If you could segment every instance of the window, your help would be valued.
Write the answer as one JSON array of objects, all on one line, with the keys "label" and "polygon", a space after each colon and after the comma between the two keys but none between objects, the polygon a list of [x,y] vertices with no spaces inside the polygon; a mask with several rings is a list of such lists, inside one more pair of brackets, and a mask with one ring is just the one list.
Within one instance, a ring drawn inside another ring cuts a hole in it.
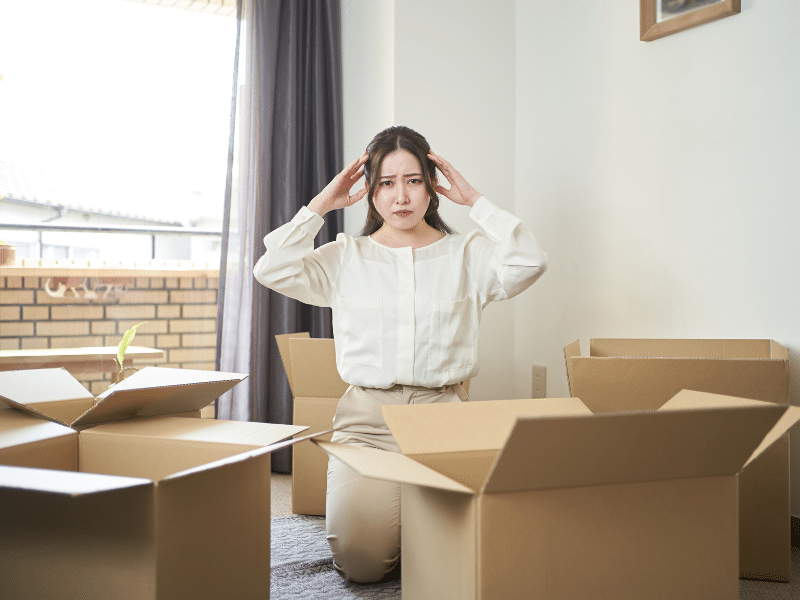
[{"label": "window", "polygon": [[[205,10],[180,10],[129,0],[0,0],[0,220],[0,224],[20,224],[20,228],[0,226],[0,238],[16,244],[18,258],[64,257],[121,260],[156,258],[219,262],[219,237],[210,236],[156,235],[153,230],[194,228],[207,234],[221,228],[227,158],[236,21],[233,0],[173,3]],[[144,228],[137,236],[116,233],[119,228]],[[105,227],[106,233],[75,231],[81,228]],[[21,224],[38,225],[41,229],[23,229]]]}]

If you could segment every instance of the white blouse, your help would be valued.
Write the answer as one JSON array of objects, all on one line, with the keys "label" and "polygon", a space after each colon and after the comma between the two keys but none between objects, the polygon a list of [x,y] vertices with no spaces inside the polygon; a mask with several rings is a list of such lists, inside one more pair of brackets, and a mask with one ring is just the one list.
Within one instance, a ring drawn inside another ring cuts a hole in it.
[{"label": "white blouse", "polygon": [[485,235],[477,229],[466,234],[451,234],[423,248],[388,248],[368,236],[355,238],[340,232],[335,241],[314,249],[314,238],[324,222],[322,217],[304,206],[292,220],[263,238],[267,250],[254,267],[254,277],[266,287],[308,304],[332,308],[337,367],[343,380],[352,385],[386,389],[396,384],[436,387],[453,384],[474,377],[478,371],[478,333],[482,310],[491,302],[508,299],[525,290],[546,271],[547,256],[540,248],[533,234],[514,216],[481,197],[470,210],[470,217],[484,229]]}]

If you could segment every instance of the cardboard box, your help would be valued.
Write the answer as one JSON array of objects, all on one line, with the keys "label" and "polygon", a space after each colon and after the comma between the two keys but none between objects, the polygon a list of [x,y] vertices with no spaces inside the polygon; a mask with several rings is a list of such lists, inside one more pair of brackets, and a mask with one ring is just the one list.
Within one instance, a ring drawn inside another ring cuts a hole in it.
[{"label": "cardboard box", "polygon": [[402,454],[323,442],[317,444],[365,476],[403,483],[402,504],[403,600],[552,598],[557,600],[671,598],[735,599],[739,597],[737,532],[738,526],[738,472],[800,419],[800,408],[683,392],[667,410],[593,415],[577,398],[383,407],[384,415],[402,450]]},{"label": "cardboard box", "polygon": [[[339,400],[349,386],[341,380],[336,365],[334,339],[310,339],[308,332],[275,336],[294,398],[293,424],[307,426],[310,433],[330,430]],[[325,516],[328,455],[312,444],[297,444],[292,449],[292,511],[297,514]],[[321,438],[329,442],[331,433]]]},{"label": "cardboard box", "polygon": [[[293,424],[308,426],[309,433],[331,430],[339,400],[349,386],[339,375],[336,363],[334,339],[310,338],[309,332],[276,335],[278,347],[294,398]],[[292,465],[292,478],[293,482],[292,511],[297,514],[325,516],[326,506],[328,456],[312,444],[301,444],[293,446]],[[331,433],[317,438],[322,441],[330,441]],[[469,389],[469,380],[461,383],[467,393]]]},{"label": "cardboard box", "polygon": [[0,570],[0,598],[111,599],[268,598],[270,581],[270,446],[305,429],[301,427],[161,416],[138,418],[132,416],[190,409],[204,405],[245,377],[237,374],[149,368],[130,376],[74,422],[85,427],[76,429],[41,416],[37,394],[56,394],[66,379],[56,370],[26,370],[23,377],[0,377],[0,394],[11,409],[0,411]]},{"label": "cardboard box", "polygon": [[[725,340],[591,339],[588,357],[581,356],[579,341],[564,348],[571,396],[579,397],[593,412],[651,409],[659,408],[679,391],[685,389],[752,399],[783,405],[788,405],[788,351],[773,340]],[[750,578],[788,582],[791,575],[791,559],[789,434],[778,441],[741,475],[739,485],[740,523],[740,576]]]},{"label": "cardboard box", "polygon": [[62,368],[36,369],[0,372],[0,403],[24,412],[81,430],[98,424],[130,418],[169,414],[198,416],[199,411],[242,380],[246,375],[210,371],[152,367],[145,367],[96,397],[92,396],[69,372]]}]

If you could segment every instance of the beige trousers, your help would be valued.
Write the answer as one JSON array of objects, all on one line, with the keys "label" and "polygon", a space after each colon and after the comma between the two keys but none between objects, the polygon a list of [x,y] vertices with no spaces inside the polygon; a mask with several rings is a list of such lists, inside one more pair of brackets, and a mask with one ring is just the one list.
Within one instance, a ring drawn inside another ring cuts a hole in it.
[{"label": "beige trousers", "polygon": [[[327,480],[326,515],[327,538],[334,558],[334,566],[345,579],[362,583],[380,580],[398,564],[400,556],[400,484],[364,478],[334,457],[329,457]],[[334,442],[398,452],[399,448],[381,415],[380,406],[387,404],[405,404],[467,401],[467,394],[459,384],[434,389],[416,386],[397,385],[386,390],[350,386],[339,402],[334,420],[334,427],[340,429],[333,434]]]}]

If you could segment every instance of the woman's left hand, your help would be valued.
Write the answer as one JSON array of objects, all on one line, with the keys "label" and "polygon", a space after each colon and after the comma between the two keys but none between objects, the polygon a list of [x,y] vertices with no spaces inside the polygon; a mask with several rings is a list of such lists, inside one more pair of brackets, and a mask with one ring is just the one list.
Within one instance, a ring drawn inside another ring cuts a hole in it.
[{"label": "woman's left hand", "polygon": [[472,207],[482,194],[474,189],[454,167],[446,160],[431,151],[428,156],[435,164],[448,181],[450,185],[449,189],[443,187],[439,185],[435,186],[435,191],[456,203]]}]

